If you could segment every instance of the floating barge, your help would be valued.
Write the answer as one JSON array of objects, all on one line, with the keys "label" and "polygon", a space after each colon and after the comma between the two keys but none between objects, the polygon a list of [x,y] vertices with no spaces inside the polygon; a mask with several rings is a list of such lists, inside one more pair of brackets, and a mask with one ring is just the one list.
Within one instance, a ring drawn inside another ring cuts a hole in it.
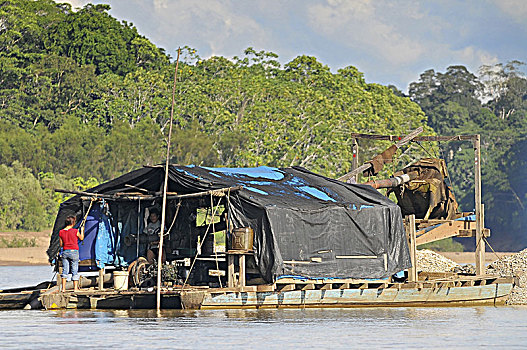
[{"label": "floating barge", "polygon": [[[161,239],[158,258],[167,262],[159,265],[145,259],[155,237],[144,234],[150,209],[160,204],[162,179],[166,174],[163,166],[144,167],[85,192],[72,192],[77,195],[61,205],[48,249],[49,260],[58,266],[58,234],[65,218],[73,213],[86,224],[85,239],[80,246],[81,268],[99,272],[98,287],[74,292],[59,292],[57,287],[44,290],[0,293],[0,308],[91,309],[191,309],[341,307],[502,305],[514,286],[513,278],[485,275],[483,258],[485,239],[491,232],[484,228],[483,206],[481,202],[479,135],[452,137],[417,137],[418,131],[406,137],[353,134],[355,138],[395,140],[400,141],[366,164],[335,181],[300,168],[205,168],[193,166],[168,166],[167,210],[162,212],[169,224],[165,245]],[[459,213],[444,179],[448,174],[443,160],[425,159],[409,167],[393,178],[361,185],[345,182],[364,170],[373,171],[389,160],[395,149],[414,138],[418,140],[441,141],[455,140],[472,141],[475,147],[475,213]],[[415,254],[417,245],[453,236],[476,238],[476,275],[448,273],[426,273],[417,271]],[[403,186],[407,189],[397,194],[399,207],[373,188]],[[124,275],[131,288],[115,285],[117,275]],[[110,282],[107,269],[114,269],[114,288],[103,285]],[[393,275],[404,270],[408,271],[404,278]],[[153,287],[157,268],[158,280],[158,287]],[[237,236],[236,230],[246,232],[246,236]]]},{"label": "floating barge", "polygon": [[[344,307],[434,306],[503,305],[513,286],[513,279],[493,276],[461,276],[453,274],[422,274],[418,277],[423,278],[416,282],[399,283],[380,280],[361,280],[347,279],[326,281],[322,280],[307,280],[283,279],[272,285],[247,286],[242,288],[164,288],[161,292],[161,309],[228,309],[295,308]],[[156,307],[156,291],[136,291],[96,290],[92,289],[78,292],[54,293],[43,293],[40,297],[44,309],[151,309]]]}]

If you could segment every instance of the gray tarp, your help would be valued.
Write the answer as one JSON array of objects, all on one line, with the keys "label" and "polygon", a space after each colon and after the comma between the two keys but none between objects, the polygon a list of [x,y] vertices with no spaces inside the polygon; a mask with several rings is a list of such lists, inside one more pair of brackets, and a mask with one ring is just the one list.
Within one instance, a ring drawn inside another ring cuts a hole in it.
[{"label": "gray tarp", "polygon": [[[349,184],[315,174],[299,167],[283,168],[260,167],[256,168],[208,168],[193,166],[171,166],[169,170],[169,191],[181,193],[193,193],[206,190],[242,185],[243,189],[232,194],[228,203],[229,215],[235,227],[251,226],[255,232],[255,258],[257,267],[265,281],[271,281],[280,275],[291,274],[312,277],[384,278],[411,266],[406,238],[400,209],[397,205],[369,186]],[[157,192],[161,187],[164,172],[162,167],[140,169],[91,189],[96,193],[110,193],[132,191],[130,185]],[[48,252],[51,260],[58,251],[57,235],[67,211],[76,211],[80,214],[83,204],[78,196],[63,203],[59,212]],[[112,204],[114,213],[121,204],[117,202]],[[134,213],[127,220],[138,220]],[[191,220],[184,216],[178,221]],[[180,228],[187,224],[179,222]]]}]

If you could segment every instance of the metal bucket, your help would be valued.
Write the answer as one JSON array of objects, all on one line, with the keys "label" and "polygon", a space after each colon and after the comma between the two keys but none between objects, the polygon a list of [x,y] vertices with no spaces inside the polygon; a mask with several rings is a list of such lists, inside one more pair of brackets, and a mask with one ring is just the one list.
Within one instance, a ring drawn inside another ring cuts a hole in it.
[{"label": "metal bucket", "polygon": [[115,271],[113,272],[114,282],[114,289],[119,290],[128,290],[128,271]]},{"label": "metal bucket", "polygon": [[237,228],[233,229],[231,237],[231,249],[236,250],[253,250],[254,232],[252,228],[248,227],[241,228]]}]

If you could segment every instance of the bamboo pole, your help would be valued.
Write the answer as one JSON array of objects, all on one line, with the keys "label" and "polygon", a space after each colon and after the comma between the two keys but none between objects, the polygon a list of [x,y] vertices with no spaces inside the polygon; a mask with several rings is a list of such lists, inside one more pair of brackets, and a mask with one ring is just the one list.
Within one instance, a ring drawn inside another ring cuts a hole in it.
[{"label": "bamboo pole", "polygon": [[483,233],[484,223],[482,199],[481,188],[481,152],[480,135],[476,135],[474,142],[475,160],[475,203],[476,225],[476,250],[475,254],[476,262],[476,275],[482,275],[485,271],[485,262],[484,258],[485,254],[485,243],[483,239]]},{"label": "bamboo pole", "polygon": [[178,48],[178,51],[174,76],[173,88],[172,93],[172,99],[170,121],[169,132],[168,137],[166,158],[165,169],[165,174],[163,192],[163,197],[161,217],[161,226],[159,244],[157,278],[156,303],[157,310],[160,310],[161,304],[161,279],[162,261],[164,230],[166,218],[166,206],[167,196],[168,178],[169,166],[170,150],[171,138],[173,123],[173,119],[175,100],[175,92],[176,88],[177,76],[180,54],[180,48]]}]

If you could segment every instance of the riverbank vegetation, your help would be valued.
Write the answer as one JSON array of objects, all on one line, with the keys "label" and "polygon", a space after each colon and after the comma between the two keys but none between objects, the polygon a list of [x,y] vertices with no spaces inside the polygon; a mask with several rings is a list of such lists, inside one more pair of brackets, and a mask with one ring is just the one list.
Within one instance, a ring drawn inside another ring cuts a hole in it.
[{"label": "riverbank vegetation", "polygon": [[[349,132],[403,134],[424,124],[426,134],[482,133],[484,157],[484,199],[487,206],[487,220],[494,234],[524,232],[526,187],[521,175],[525,166],[526,82],[519,61],[485,68],[477,76],[462,66],[449,67],[444,74],[430,70],[423,73],[419,81],[411,84],[407,96],[396,88],[366,82],[358,68],[349,66],[333,71],[314,57],[301,55],[282,65],[277,54],[248,48],[238,57],[229,58],[218,56],[203,58],[192,48],[184,46],[178,76],[172,156],[172,163],[214,166],[301,166],[330,177],[344,174],[351,168],[352,150]],[[46,0],[33,1],[7,0],[0,4],[0,230],[27,229],[38,230],[52,225],[58,204],[66,197],[53,192],[53,188],[85,189],[138,167],[162,162],[170,113],[172,81],[175,67],[174,58],[139,34],[132,24],[119,21],[108,14],[109,5],[88,5],[75,13],[69,5]],[[442,155],[447,159],[455,192],[464,210],[472,210],[471,195],[473,159],[470,145],[446,143],[441,145],[412,145],[412,149],[398,156],[396,164],[383,175],[425,154]],[[361,143],[361,161],[384,149],[387,143]]]}]

